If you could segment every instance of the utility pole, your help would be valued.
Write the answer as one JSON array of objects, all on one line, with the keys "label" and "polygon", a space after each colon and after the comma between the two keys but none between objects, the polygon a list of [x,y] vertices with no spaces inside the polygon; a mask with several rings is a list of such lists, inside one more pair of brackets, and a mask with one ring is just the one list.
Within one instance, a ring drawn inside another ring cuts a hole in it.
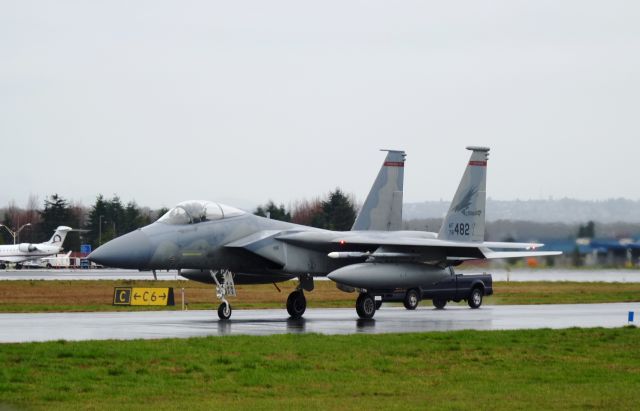
[{"label": "utility pole", "polygon": [[101,244],[101,240],[102,224],[102,220],[104,216],[102,215],[100,215],[99,218],[99,247]]},{"label": "utility pole", "polygon": [[13,242],[14,246],[16,243],[16,239],[21,230],[28,226],[31,226],[31,223],[27,223],[23,225],[17,230],[15,231],[12,230],[8,227],[6,225],[0,224],[0,227],[4,227],[11,235],[13,238]]}]

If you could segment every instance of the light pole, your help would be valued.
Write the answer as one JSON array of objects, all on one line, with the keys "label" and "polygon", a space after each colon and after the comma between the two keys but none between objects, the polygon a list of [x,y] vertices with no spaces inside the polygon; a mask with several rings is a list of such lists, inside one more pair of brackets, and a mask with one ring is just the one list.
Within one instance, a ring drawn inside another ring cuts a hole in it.
[{"label": "light pole", "polygon": [[14,246],[16,243],[16,238],[18,234],[19,234],[21,230],[28,226],[31,226],[31,223],[27,223],[23,225],[17,230],[15,231],[12,230],[8,227],[6,225],[0,224],[0,227],[4,227],[11,235],[13,238],[13,242]]},{"label": "light pole", "polygon": [[99,247],[101,244],[101,238],[102,224],[102,220],[104,216],[102,215],[100,215],[99,218]]}]

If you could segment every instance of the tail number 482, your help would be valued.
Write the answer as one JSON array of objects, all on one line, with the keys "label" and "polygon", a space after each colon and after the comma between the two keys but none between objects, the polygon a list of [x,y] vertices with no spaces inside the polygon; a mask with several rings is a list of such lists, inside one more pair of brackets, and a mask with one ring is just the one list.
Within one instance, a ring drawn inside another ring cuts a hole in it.
[{"label": "tail number 482", "polygon": [[458,223],[451,226],[450,227],[450,233],[462,236],[469,236],[470,234],[470,224],[468,223]]}]

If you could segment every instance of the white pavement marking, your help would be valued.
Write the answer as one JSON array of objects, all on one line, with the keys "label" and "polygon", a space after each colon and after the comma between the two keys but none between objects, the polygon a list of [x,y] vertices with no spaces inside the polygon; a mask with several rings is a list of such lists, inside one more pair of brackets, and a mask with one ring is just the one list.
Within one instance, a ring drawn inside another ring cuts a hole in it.
[{"label": "white pavement marking", "polygon": [[234,310],[231,321],[219,321],[215,311],[155,311],[133,312],[17,314],[0,314],[0,343],[63,340],[80,340],[184,338],[203,336],[240,335],[265,335],[290,333],[352,334],[359,333],[397,333],[460,330],[466,329],[489,330],[584,327],[619,327],[627,325],[628,311],[640,312],[640,303],[615,303],[611,304],[488,306],[475,310],[463,307],[451,307],[444,310],[436,310],[429,307],[421,307],[414,311],[393,307],[382,307],[372,320],[359,320],[354,309],[309,309],[302,320],[289,320],[285,310]]}]

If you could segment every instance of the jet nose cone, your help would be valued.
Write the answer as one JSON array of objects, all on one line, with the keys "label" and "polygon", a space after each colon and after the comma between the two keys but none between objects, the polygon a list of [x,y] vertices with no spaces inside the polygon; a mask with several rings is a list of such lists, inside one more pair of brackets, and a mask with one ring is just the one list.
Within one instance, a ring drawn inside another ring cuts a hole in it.
[{"label": "jet nose cone", "polygon": [[144,269],[149,262],[152,250],[151,244],[146,234],[141,230],[137,230],[112,240],[105,244],[99,247],[88,256],[88,259],[98,264],[110,267]]}]

